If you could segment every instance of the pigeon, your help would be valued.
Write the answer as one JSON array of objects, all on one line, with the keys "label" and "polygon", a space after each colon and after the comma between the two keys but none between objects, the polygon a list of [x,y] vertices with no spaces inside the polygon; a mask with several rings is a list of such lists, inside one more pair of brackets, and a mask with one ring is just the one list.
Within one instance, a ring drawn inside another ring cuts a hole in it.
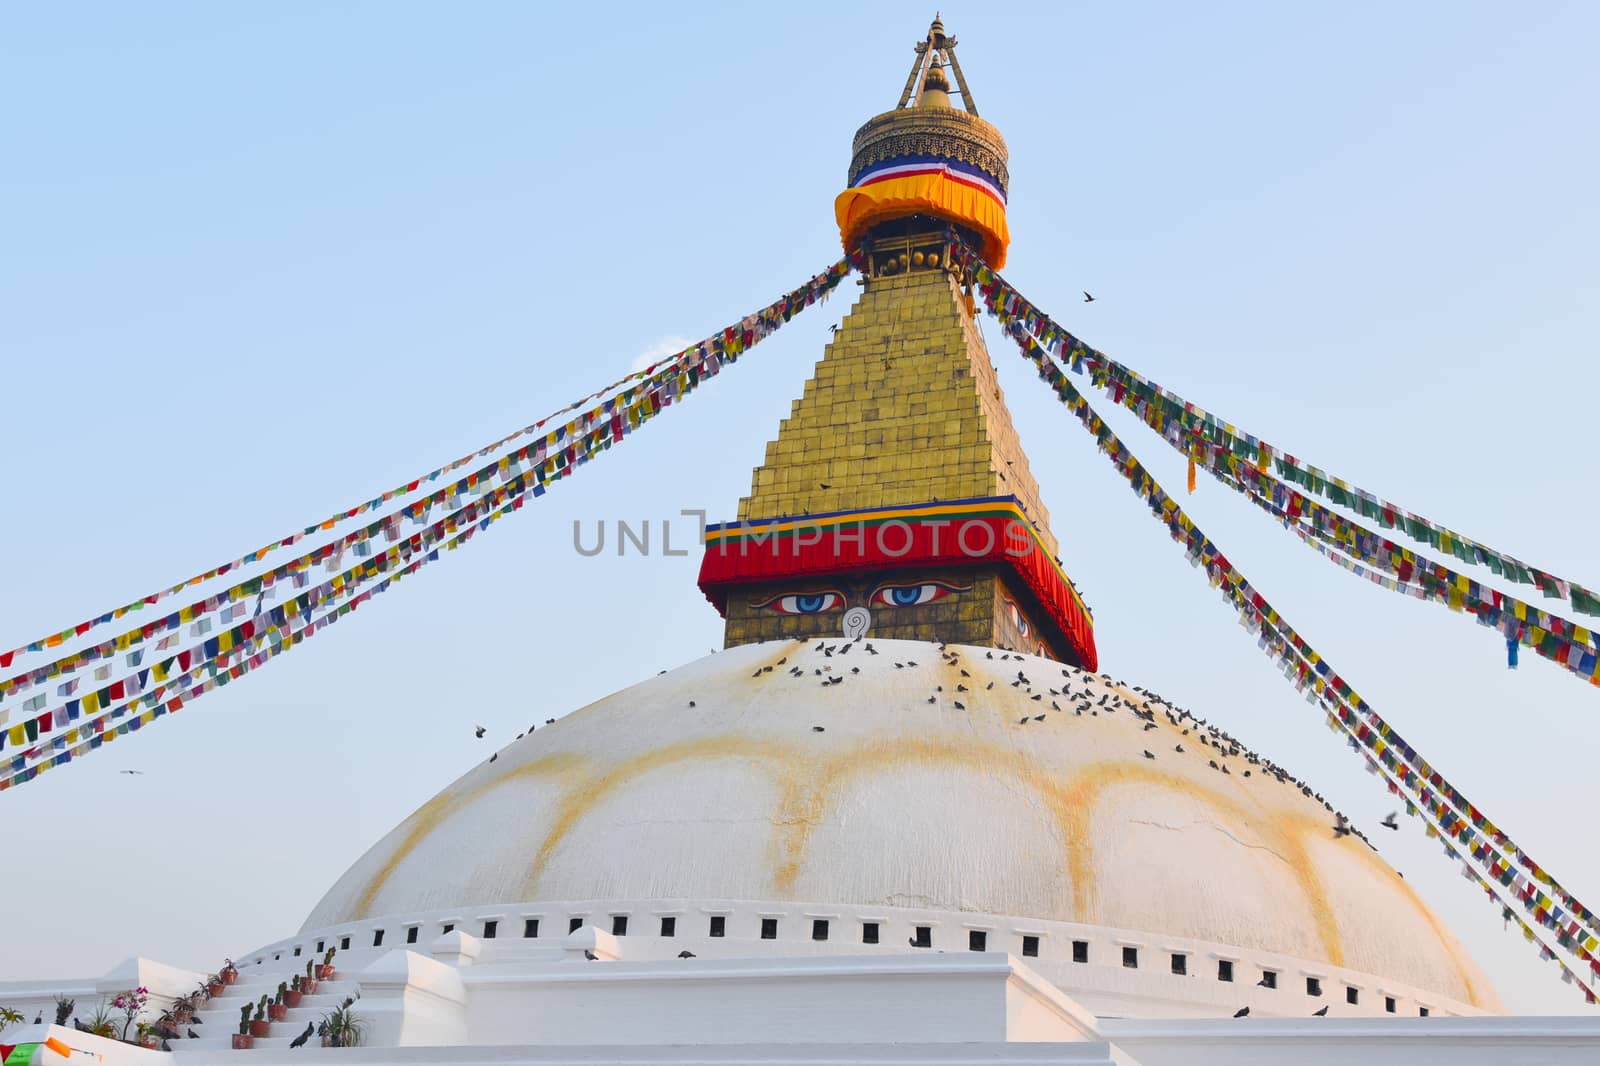
[{"label": "pigeon", "polygon": [[475,727],[474,733],[475,737],[480,739],[484,737],[486,731],[485,727],[479,725]]},{"label": "pigeon", "polygon": [[592,951],[585,949],[584,954],[586,960],[593,961],[597,961],[597,956]]},{"label": "pigeon", "polygon": [[35,1017],[34,1025],[42,1024],[42,1014]]},{"label": "pigeon", "polygon": [[1398,812],[1391,812],[1379,823],[1384,827],[1393,830],[1399,829],[1397,818]]},{"label": "pigeon", "polygon": [[679,952],[677,957],[680,959],[693,958],[697,957],[693,952],[686,950]]},{"label": "pigeon", "polygon": [[292,1050],[304,1046],[314,1031],[314,1025],[308,1022],[305,1030],[292,1040],[289,1046]]},{"label": "pigeon", "polygon": [[1233,1016],[1235,1018],[1240,1018],[1247,1017],[1250,1012],[1250,1008],[1246,1006],[1235,1012]]},{"label": "pigeon", "polygon": [[1327,1015],[1329,1007],[1325,1005],[1313,1013],[1313,1016],[1323,1017]]},{"label": "pigeon", "polygon": [[132,769],[124,769],[119,771],[120,774],[133,775],[143,775],[144,771]]},{"label": "pigeon", "polygon": [[1153,760],[1156,757],[1148,750],[1144,750],[1143,754],[1145,758]]},{"label": "pigeon", "polygon": [[695,701],[691,700],[687,703],[690,708],[694,708],[696,705]]},{"label": "pigeon", "polygon": [[186,1034],[188,1038],[193,1039],[198,1039],[198,1036],[192,1028],[187,1028]]},{"label": "pigeon", "polygon": [[1269,982],[1268,977],[1264,976],[1261,980],[1257,982],[1257,987],[1275,987]]},{"label": "pigeon", "polygon": [[495,761],[498,757],[498,753],[493,753],[488,761],[491,763]]},{"label": "pigeon", "polygon": [[354,997],[347,997],[341,1005],[341,1009],[345,1009],[347,1010],[353,1005]]},{"label": "pigeon", "polygon": [[173,1050],[166,1038],[163,1038],[159,1046],[159,1050],[170,1053]]},{"label": "pigeon", "polygon": [[83,1033],[92,1031],[86,1026],[75,1016],[71,1018],[74,1029]]},{"label": "pigeon", "polygon": [[1332,827],[1335,839],[1350,835],[1352,831],[1345,816],[1338,814],[1336,824]]},{"label": "pigeon", "polygon": [[814,725],[811,730],[814,732],[820,733],[825,731],[825,727]]}]

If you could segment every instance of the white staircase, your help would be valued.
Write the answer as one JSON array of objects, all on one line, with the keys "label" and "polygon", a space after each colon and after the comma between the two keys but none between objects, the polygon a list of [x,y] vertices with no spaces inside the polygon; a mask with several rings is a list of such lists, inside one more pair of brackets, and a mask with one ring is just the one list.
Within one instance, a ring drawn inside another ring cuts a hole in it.
[{"label": "white staircase", "polygon": [[[173,1052],[231,1050],[233,1035],[237,1033],[241,1009],[247,1004],[255,1004],[263,994],[271,998],[280,982],[291,981],[295,971],[278,971],[257,974],[242,971],[236,983],[226,987],[222,995],[211,999],[196,1011],[196,1018],[203,1024],[178,1027],[181,1039],[170,1041]],[[303,996],[299,1006],[288,1009],[285,1021],[272,1022],[269,1036],[254,1039],[253,1048],[286,1049],[295,1038],[304,1032],[308,1023],[314,1027],[328,1014],[357,993],[357,982],[336,977],[333,981],[321,981],[315,994]],[[314,1029],[305,1047],[320,1047],[320,1040]],[[189,1038],[186,1031],[192,1027],[196,1038]]]}]

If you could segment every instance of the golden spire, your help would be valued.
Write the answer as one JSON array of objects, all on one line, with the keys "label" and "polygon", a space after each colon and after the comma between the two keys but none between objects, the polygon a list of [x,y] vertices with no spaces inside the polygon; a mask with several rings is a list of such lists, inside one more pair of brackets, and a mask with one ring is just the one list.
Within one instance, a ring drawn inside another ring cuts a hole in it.
[{"label": "golden spire", "polygon": [[952,104],[949,94],[949,84],[945,77],[939,58],[935,56],[930,65],[916,106],[920,108],[951,108]]}]

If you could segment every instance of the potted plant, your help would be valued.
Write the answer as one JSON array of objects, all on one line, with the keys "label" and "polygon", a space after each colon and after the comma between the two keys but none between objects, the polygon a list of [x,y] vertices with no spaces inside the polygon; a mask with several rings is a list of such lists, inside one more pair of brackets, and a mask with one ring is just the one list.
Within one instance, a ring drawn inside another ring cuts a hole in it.
[{"label": "potted plant", "polygon": [[306,962],[305,974],[301,982],[301,990],[304,994],[309,995],[315,994],[317,990],[317,982],[313,976],[314,964],[310,961]]},{"label": "potted plant", "polygon": [[121,992],[113,999],[111,1006],[124,1017],[118,1038],[126,1042],[128,1030],[134,1023],[148,1001],[149,993],[145,986]]},{"label": "potted plant", "polygon": [[85,1026],[85,1030],[95,1035],[111,1039],[115,1039],[117,1035],[116,1014],[110,1004],[102,1000]]},{"label": "potted plant", "polygon": [[360,1045],[366,1034],[367,1023],[354,1013],[351,1008],[342,1006],[326,1015],[320,1028],[322,1036],[322,1045],[326,1047],[351,1047]]},{"label": "potted plant", "polygon": [[286,989],[285,984],[280,983],[268,1007],[269,1020],[275,1022],[286,1021],[288,1008],[284,1001]]},{"label": "potted plant", "polygon": [[205,987],[208,999],[222,997],[227,986],[220,973],[209,975],[206,980]]},{"label": "potted plant", "polygon": [[283,990],[283,1001],[290,1009],[299,1007],[303,996],[301,989],[301,979],[299,975],[295,975],[290,986],[284,990],[284,986],[280,985]]},{"label": "potted plant", "polygon": [[249,1016],[251,1012],[251,1005],[247,1004],[241,1010],[241,1020],[238,1032],[232,1035],[232,1049],[237,1050],[252,1049],[254,1040],[249,1031]]},{"label": "potted plant", "polygon": [[238,976],[238,972],[231,958],[225,960],[225,965],[220,975],[225,985],[233,985],[237,980]]},{"label": "potted plant", "polygon": [[171,1027],[186,1026],[192,1023],[194,1010],[196,1005],[195,1000],[196,992],[175,998],[169,1012],[171,1016]]},{"label": "potted plant", "polygon": [[251,1036],[255,1038],[264,1038],[269,1035],[271,1022],[267,1019],[266,1014],[268,1002],[268,997],[263,995],[255,1005],[248,1030]]},{"label": "potted plant", "polygon": [[70,998],[63,994],[58,994],[55,999],[56,1008],[55,1013],[55,1025],[60,1026],[65,1026],[75,1007],[75,999]]},{"label": "potted plant", "polygon": [[332,960],[336,952],[335,948],[330,947],[325,952],[323,964],[316,964],[314,977],[319,980],[332,980],[335,968],[332,964]]}]

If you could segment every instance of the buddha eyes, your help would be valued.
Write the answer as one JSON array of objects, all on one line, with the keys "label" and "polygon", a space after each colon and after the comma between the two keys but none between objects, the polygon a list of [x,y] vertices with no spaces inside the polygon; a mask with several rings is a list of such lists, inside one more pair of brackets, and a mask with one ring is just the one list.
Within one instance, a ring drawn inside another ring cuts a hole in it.
[{"label": "buddha eyes", "polygon": [[881,586],[874,591],[869,601],[870,606],[882,606],[899,607],[914,606],[932,602],[959,590],[955,587],[939,582],[927,582],[914,584]]},{"label": "buddha eyes", "polygon": [[810,593],[780,595],[753,605],[759,609],[766,609],[788,614],[817,614],[837,609],[844,605],[845,598],[841,593],[829,590]]},{"label": "buddha eyes", "polygon": [[1028,636],[1031,632],[1031,628],[1026,618],[1015,603],[1007,599],[1005,602],[1010,616],[1019,633],[1024,636]]},{"label": "buddha eyes", "polygon": [[[971,585],[956,585],[938,581],[930,581],[893,585],[881,585],[874,589],[866,601],[866,607],[909,607],[931,603],[952,593],[969,589]],[[841,591],[830,589],[803,593],[782,593],[751,604],[752,608],[794,615],[820,614],[841,609],[847,605],[848,597]]]}]

